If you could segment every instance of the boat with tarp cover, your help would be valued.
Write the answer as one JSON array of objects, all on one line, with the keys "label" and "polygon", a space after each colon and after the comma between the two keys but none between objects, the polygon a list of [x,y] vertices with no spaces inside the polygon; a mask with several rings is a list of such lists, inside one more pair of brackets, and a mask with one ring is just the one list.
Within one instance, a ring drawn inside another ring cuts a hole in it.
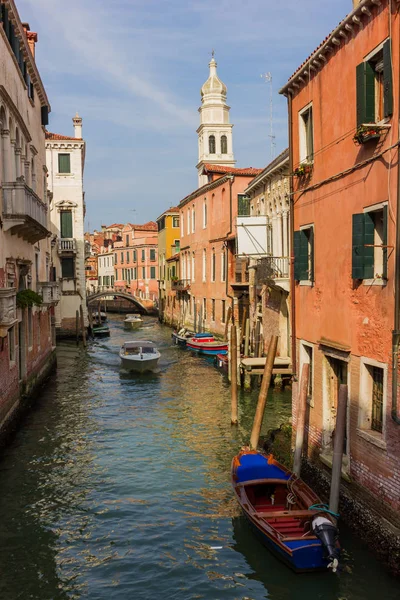
[{"label": "boat with tarp cover", "polygon": [[152,371],[157,367],[159,359],[161,355],[153,342],[145,340],[136,340],[134,341],[126,341],[121,347],[119,354],[122,368],[126,370],[139,372]]},{"label": "boat with tarp cover", "polygon": [[244,514],[262,542],[279,558],[296,572],[314,571],[330,568],[335,572],[338,566],[339,552],[338,531],[335,519],[338,515],[333,515],[313,491],[302,479],[298,478],[270,455],[244,448],[233,458],[231,474],[235,494]]}]

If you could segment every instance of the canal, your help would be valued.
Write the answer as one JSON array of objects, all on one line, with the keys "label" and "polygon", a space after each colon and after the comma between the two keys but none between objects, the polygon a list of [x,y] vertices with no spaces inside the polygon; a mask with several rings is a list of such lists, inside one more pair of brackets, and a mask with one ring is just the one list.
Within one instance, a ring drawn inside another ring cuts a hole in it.
[{"label": "canal", "polygon": [[[248,440],[257,394],[240,397],[240,427],[230,427],[230,391],[224,376],[210,362],[171,345],[170,330],[149,317],[142,328],[133,334],[123,331],[122,317],[112,316],[110,338],[93,342],[86,352],[67,342],[58,347],[58,369],[0,460],[0,600],[62,600],[67,599],[164,600],[255,600],[267,598],[274,600],[332,600],[399,599],[399,586],[373,557],[345,528],[340,529],[346,559],[345,570],[335,575],[330,573],[294,575],[256,541],[235,504],[229,478],[231,455]],[[137,377],[120,373],[118,351],[122,341],[136,337],[156,340],[162,354],[159,373]],[[270,393],[266,412],[265,429],[278,426],[290,412],[290,393]]]}]

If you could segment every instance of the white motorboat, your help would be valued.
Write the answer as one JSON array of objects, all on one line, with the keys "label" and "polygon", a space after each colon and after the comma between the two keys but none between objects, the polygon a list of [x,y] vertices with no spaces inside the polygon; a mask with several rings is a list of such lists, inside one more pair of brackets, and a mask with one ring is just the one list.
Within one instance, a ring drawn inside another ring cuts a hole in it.
[{"label": "white motorboat", "polygon": [[161,355],[153,342],[142,340],[136,340],[134,341],[125,342],[121,347],[119,354],[123,369],[133,371],[141,372],[154,370],[157,367],[158,361]]},{"label": "white motorboat", "polygon": [[136,329],[140,327],[143,323],[143,321],[140,315],[141,314],[128,314],[124,320],[124,327],[128,329]]}]

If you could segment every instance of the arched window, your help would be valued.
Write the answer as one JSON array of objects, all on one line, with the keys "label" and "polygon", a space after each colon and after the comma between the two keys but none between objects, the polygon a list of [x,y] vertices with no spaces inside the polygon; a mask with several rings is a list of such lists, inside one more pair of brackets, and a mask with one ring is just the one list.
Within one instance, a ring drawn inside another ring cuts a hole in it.
[{"label": "arched window", "polygon": [[215,154],[216,152],[215,136],[214,135],[210,135],[209,138],[209,154]]},{"label": "arched window", "polygon": [[226,154],[228,153],[227,144],[227,137],[226,135],[222,135],[221,138],[221,152],[222,154]]}]

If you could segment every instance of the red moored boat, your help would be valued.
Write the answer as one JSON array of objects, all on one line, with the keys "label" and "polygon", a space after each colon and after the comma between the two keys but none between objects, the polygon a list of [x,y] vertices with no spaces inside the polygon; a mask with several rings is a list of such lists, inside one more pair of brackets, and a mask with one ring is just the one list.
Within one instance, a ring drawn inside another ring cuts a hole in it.
[{"label": "red moored boat", "polygon": [[223,354],[227,354],[228,350],[228,344],[225,342],[221,342],[217,340],[211,335],[210,337],[194,338],[188,339],[186,345],[188,349],[194,350],[202,354],[212,355]]}]

